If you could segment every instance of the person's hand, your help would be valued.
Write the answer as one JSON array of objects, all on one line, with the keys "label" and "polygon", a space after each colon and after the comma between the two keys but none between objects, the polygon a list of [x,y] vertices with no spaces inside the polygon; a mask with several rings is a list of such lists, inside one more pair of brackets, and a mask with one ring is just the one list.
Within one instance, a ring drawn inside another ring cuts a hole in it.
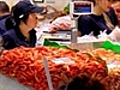
[{"label": "person's hand", "polygon": [[[71,24],[67,22],[62,22],[64,23],[59,23],[59,27],[58,25],[59,29],[60,30],[70,30],[71,28]],[[69,20],[69,22],[70,22],[70,21]]]},{"label": "person's hand", "polygon": [[108,35],[108,39],[113,40],[111,41],[116,41],[116,43],[119,39],[120,41],[120,28],[118,27],[117,27]]},{"label": "person's hand", "polygon": [[59,27],[57,25],[53,24],[51,24],[49,28],[50,31],[48,32],[55,32],[59,30]]},{"label": "person's hand", "polygon": [[108,36],[106,32],[108,31],[106,30],[102,31],[101,30],[99,36],[98,34],[98,39],[100,39],[104,40],[108,39]]}]

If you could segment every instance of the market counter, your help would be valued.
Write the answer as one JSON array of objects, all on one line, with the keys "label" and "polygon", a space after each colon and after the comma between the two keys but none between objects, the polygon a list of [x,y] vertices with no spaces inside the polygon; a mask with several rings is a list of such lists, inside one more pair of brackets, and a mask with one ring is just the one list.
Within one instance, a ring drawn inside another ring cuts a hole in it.
[{"label": "market counter", "polygon": [[2,74],[0,74],[0,90],[35,90],[31,87],[28,87],[21,84],[14,78],[10,78]]},{"label": "market counter", "polygon": [[67,45],[69,47],[73,49],[83,50],[88,49],[95,49],[100,47],[100,45],[106,40],[101,39],[103,40],[98,39],[94,37],[95,38],[91,37],[87,37],[89,36],[84,37],[80,38],[82,37],[77,37],[77,43],[71,43],[71,31],[69,30],[61,30],[54,33],[49,33],[49,29],[48,28],[50,24],[48,23],[45,23],[41,24],[40,28],[36,28],[37,32],[37,43],[36,45],[38,46],[43,45],[44,39],[47,39],[51,41],[56,42],[63,45]]}]

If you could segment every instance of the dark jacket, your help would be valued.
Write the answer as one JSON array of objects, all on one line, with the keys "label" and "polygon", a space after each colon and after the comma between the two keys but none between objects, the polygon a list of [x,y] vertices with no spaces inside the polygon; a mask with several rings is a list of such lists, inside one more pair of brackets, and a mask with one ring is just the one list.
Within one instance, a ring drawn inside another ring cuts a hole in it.
[{"label": "dark jacket", "polygon": [[[101,31],[107,30],[107,34],[111,33],[112,29],[111,31],[106,24],[105,19],[104,21],[104,16],[102,15],[98,16],[93,14],[89,15],[82,16],[79,20],[78,18],[78,30],[80,30],[82,34],[82,37],[84,35],[88,35],[89,34],[93,31],[94,36],[96,36],[100,34],[100,30]],[[118,22],[117,17],[115,14],[114,10],[113,9],[112,7],[108,13],[106,13],[110,19],[112,24],[115,26],[116,26]]]},{"label": "dark jacket", "polygon": [[6,24],[6,19],[11,15],[9,14],[7,15],[1,16],[0,19],[0,36],[2,35],[7,31],[9,30],[7,29],[6,26],[5,22]]},{"label": "dark jacket", "polygon": [[0,17],[0,21],[8,17],[9,16],[11,15],[9,14],[5,15],[4,15]]},{"label": "dark jacket", "polygon": [[36,41],[36,32],[33,28],[29,33],[30,33],[30,40],[28,41],[26,37],[22,34],[18,28],[17,28],[10,30],[3,34],[2,39],[3,37],[3,47],[6,49],[12,49],[16,47],[22,46],[29,47],[35,47]]}]

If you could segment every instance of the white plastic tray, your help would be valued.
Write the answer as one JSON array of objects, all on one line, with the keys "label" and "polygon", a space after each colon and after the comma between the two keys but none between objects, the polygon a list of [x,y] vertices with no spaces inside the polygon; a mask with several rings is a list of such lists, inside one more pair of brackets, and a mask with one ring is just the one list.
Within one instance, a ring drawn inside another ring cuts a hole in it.
[{"label": "white plastic tray", "polygon": [[6,75],[0,74],[0,90],[35,90],[33,88],[25,86],[20,83],[15,79],[10,78],[5,76]]}]

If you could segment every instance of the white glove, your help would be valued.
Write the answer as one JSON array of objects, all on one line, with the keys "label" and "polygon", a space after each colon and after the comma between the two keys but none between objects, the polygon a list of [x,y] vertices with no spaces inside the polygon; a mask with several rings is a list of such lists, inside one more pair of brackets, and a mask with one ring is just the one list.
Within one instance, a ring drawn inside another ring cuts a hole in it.
[{"label": "white glove", "polygon": [[108,30],[103,30],[105,31],[100,31],[100,35],[98,35],[98,39],[102,40],[100,39],[105,40],[108,38],[107,35],[106,31]]},{"label": "white glove", "polygon": [[120,42],[120,28],[118,27],[117,27],[108,35],[108,39],[109,39],[116,42]]}]

